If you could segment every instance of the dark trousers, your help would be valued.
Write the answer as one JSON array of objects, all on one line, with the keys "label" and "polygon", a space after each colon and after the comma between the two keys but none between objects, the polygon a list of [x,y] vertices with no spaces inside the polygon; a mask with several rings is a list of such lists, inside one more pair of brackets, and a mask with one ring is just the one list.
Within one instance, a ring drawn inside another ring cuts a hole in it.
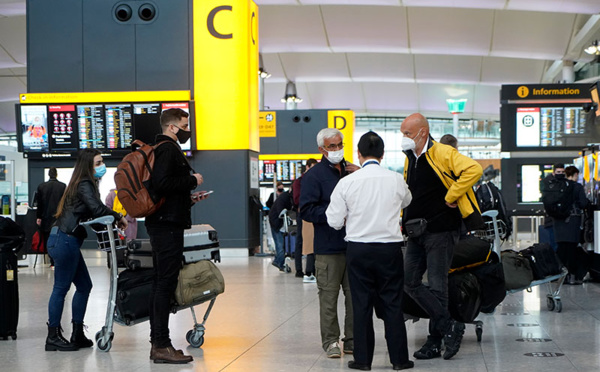
[{"label": "dark trousers", "polygon": [[373,309],[377,304],[379,314],[384,321],[386,341],[390,358],[391,364],[402,364],[408,362],[407,336],[402,309],[402,301],[404,281],[403,258],[401,248],[401,243],[363,243],[349,242],[346,255],[352,299],[354,322],[354,360],[358,363],[371,366],[373,358],[375,342],[373,324]]},{"label": "dark trousers", "polygon": [[183,228],[147,228],[152,248],[153,263],[155,272],[155,276],[150,301],[150,328],[151,326],[150,338],[153,345],[158,348],[164,348],[172,345],[169,336],[169,316],[171,308],[171,300],[173,297],[177,286],[179,273],[182,266],[183,244]]},{"label": "dark trousers", "polygon": [[[426,232],[418,238],[412,238],[408,240],[405,258],[405,291],[430,315],[429,332],[434,339],[441,341],[450,324],[451,318],[448,308],[448,273],[451,263],[454,247],[458,241],[459,235],[459,230],[455,231],[434,233]],[[422,279],[426,270],[428,275],[428,285],[424,284]]]},{"label": "dark trousers", "polygon": [[557,242],[557,255],[562,263],[566,266],[570,274],[574,276],[578,280],[582,280],[585,275],[587,271],[585,268],[584,262],[582,260],[583,252],[579,252],[581,249],[576,242]]},{"label": "dark trousers", "polygon": [[[296,237],[295,258],[295,268],[296,272],[302,272],[302,248],[303,244],[302,229],[302,219],[297,217],[297,233]],[[306,262],[306,269],[304,272],[304,274],[309,276],[315,273],[315,265],[314,267],[315,259],[314,254],[308,254]]]}]

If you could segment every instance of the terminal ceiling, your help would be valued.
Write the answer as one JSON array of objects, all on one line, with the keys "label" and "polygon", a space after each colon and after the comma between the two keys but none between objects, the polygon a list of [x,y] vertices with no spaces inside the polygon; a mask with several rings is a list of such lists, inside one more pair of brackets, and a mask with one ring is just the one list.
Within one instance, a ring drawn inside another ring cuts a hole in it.
[{"label": "terminal ceiling", "polygon": [[[499,119],[499,89],[501,84],[538,83],[553,83],[562,79],[562,60],[574,61],[576,68],[593,59],[582,51],[594,40],[600,39],[600,0],[255,0],[260,7],[260,46],[265,68],[272,75],[265,83],[265,105],[271,109],[284,109],[282,101],[287,80],[296,82],[298,94],[303,100],[297,108],[350,108],[360,114],[383,115],[403,115],[419,111],[429,116],[448,117],[446,98],[468,98],[464,118]],[[0,132],[14,132],[14,107],[19,93],[26,92],[26,45],[25,0],[0,0]]]}]

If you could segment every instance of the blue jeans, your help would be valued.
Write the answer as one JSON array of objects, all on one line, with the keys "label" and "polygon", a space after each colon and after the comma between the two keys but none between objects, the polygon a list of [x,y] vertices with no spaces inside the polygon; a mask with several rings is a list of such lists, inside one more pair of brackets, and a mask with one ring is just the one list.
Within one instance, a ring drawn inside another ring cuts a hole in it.
[{"label": "blue jeans", "polygon": [[49,300],[48,310],[49,316],[49,326],[54,327],[60,326],[64,305],[66,295],[70,288],[72,283],[77,287],[72,302],[72,322],[82,324],[84,319],[89,296],[92,288],[92,282],[86,265],[80,250],[83,241],[73,236],[58,230],[58,233],[52,233],[48,240],[48,253],[54,261],[55,268],[54,273],[54,284],[52,293]]},{"label": "blue jeans", "polygon": [[[448,308],[448,273],[451,263],[454,247],[458,241],[459,231],[450,231],[448,232],[432,233],[426,232],[418,238],[408,240],[405,257],[405,291],[430,315],[429,332],[435,340],[441,340],[450,325],[451,318]],[[422,278],[427,269],[427,286],[423,283]]]},{"label": "blue jeans", "polygon": [[284,238],[283,233],[279,229],[275,229],[271,226],[271,230],[275,245],[276,251],[275,257],[273,263],[279,267],[282,268],[284,264],[285,259],[284,254]]}]

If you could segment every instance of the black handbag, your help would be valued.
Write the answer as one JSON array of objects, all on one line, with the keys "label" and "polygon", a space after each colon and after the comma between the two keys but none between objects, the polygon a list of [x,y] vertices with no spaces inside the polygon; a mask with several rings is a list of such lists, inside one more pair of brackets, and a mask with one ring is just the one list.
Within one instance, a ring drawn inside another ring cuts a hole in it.
[{"label": "black handbag", "polygon": [[409,220],[404,223],[405,233],[409,238],[417,238],[421,236],[425,232],[427,225],[427,220],[423,218],[413,219]]}]

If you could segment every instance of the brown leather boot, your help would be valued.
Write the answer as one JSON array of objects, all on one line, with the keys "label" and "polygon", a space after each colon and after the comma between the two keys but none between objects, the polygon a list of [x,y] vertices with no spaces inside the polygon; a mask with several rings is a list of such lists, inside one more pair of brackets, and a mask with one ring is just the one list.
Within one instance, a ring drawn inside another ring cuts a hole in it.
[{"label": "brown leather boot", "polygon": [[[150,360],[155,360],[155,349],[156,349],[154,345],[151,345]],[[177,353],[181,355],[184,355],[183,350],[179,349],[177,349],[176,352]],[[191,356],[190,357],[193,361],[193,357]]]},{"label": "brown leather boot", "polygon": [[154,354],[150,357],[154,356],[154,363],[175,364],[184,364],[192,361],[194,357],[190,356],[181,354],[171,346],[164,348],[154,348]]}]

